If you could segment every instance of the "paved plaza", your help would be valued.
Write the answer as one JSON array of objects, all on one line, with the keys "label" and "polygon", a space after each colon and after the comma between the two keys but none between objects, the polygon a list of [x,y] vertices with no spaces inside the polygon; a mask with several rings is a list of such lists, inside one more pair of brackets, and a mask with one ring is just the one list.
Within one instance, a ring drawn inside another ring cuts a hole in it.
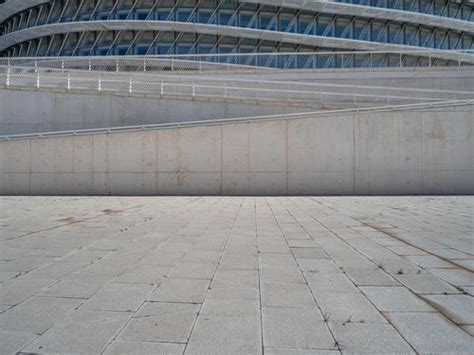
[{"label": "paved plaza", "polygon": [[0,201],[0,353],[177,354],[234,354],[443,353],[474,353],[474,197],[112,197],[3,197]]}]

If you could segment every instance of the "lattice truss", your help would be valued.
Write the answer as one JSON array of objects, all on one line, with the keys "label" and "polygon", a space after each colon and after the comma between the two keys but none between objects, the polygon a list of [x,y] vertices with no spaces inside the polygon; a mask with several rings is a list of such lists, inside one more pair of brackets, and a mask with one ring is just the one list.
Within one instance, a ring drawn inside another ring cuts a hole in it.
[{"label": "lattice truss", "polygon": [[[221,53],[274,52],[296,51],[339,50],[334,46],[316,46],[284,40],[274,41],[240,37],[238,28],[244,28],[379,43],[441,49],[474,49],[474,33],[457,30],[455,25],[450,28],[429,26],[420,24],[360,16],[352,16],[265,5],[255,1],[247,2],[235,0],[59,0],[55,1],[44,1],[38,5],[21,11],[6,19],[2,24],[1,31],[5,38],[16,32],[40,26],[65,23],[100,21],[170,21],[180,23],[197,23],[218,26],[236,26],[235,35],[212,35],[187,31],[159,31],[124,29],[114,30],[75,31],[42,35],[19,42],[3,50],[1,56],[118,55]],[[474,5],[470,1],[424,0],[345,0],[340,2],[402,10],[459,19],[468,23],[473,22]]]}]

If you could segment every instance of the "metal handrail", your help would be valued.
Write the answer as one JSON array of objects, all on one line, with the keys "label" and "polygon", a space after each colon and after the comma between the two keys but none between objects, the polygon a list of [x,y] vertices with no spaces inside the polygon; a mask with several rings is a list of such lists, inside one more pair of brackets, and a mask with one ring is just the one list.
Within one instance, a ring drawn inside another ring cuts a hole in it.
[{"label": "metal handrail", "polygon": [[0,136],[0,141],[8,141],[30,139],[35,139],[61,137],[102,134],[156,130],[201,126],[218,125],[233,123],[241,123],[291,119],[314,118],[344,114],[371,113],[394,111],[401,111],[418,110],[436,108],[461,106],[474,105],[474,100],[455,100],[426,104],[417,104],[375,107],[355,109],[347,109],[288,114],[272,115],[238,118],[211,120],[193,121],[177,123],[168,123],[144,125],[101,128],[61,131],[23,134],[5,135]]},{"label": "metal handrail", "polygon": [[[272,87],[276,85],[286,85],[308,87],[329,87],[338,88],[361,89],[386,90],[430,93],[465,94],[474,94],[474,91],[446,90],[423,88],[392,87],[385,86],[363,85],[356,85],[340,84],[321,82],[299,82],[275,80],[249,80],[232,77],[233,78],[225,77],[225,78],[213,76],[209,77],[204,77],[201,75],[191,75],[181,76],[149,73],[133,72],[102,72],[97,71],[100,75],[107,76],[124,76],[128,79],[130,75],[146,77],[149,79],[153,78],[159,81],[169,80],[169,82],[182,81],[198,81],[227,82],[231,81],[241,83],[247,83],[253,87],[257,84],[267,84]],[[16,76],[21,75],[17,73],[20,70],[38,71],[42,71],[46,73],[51,73],[55,72],[63,74],[68,73],[82,74],[91,72],[89,70],[69,69],[44,68],[8,66],[0,65],[0,74],[3,68],[4,72],[14,70]]]},{"label": "metal handrail", "polygon": [[[13,72],[15,68],[7,67],[5,83],[6,88],[17,87],[31,87],[37,89],[62,89],[67,92],[78,90],[88,90],[92,91],[133,94],[144,94],[164,96],[169,95],[179,95],[187,97],[210,97],[232,99],[271,99],[271,96],[257,96],[261,93],[267,93],[279,100],[285,99],[312,102],[317,98],[322,102],[324,96],[333,96],[339,98],[351,98],[355,105],[359,98],[376,99],[383,99],[388,103],[392,100],[421,101],[439,101],[446,100],[446,97],[431,97],[427,95],[435,93],[442,94],[474,96],[472,92],[427,91],[420,89],[406,89],[405,91],[418,93],[419,96],[408,96],[389,94],[391,90],[404,93],[402,88],[360,86],[323,84],[317,84],[313,86],[316,90],[308,91],[308,85],[304,85],[304,90],[293,90],[275,87],[275,82],[270,81],[266,82],[270,87],[263,88],[256,86],[257,82],[245,81],[238,82],[252,85],[249,86],[216,85],[214,79],[209,79],[214,85],[205,85],[201,77],[198,83],[185,83],[161,80],[155,81],[142,81],[129,78],[125,80],[114,77],[104,77],[100,75],[96,78],[72,77],[70,72],[63,73],[59,71],[49,70],[31,69],[32,73],[24,72]],[[350,89],[351,93],[318,90],[323,86]],[[120,84],[122,86],[118,88],[103,87],[107,84]],[[287,82],[281,84],[295,88],[298,84]],[[362,90],[376,90],[377,93],[358,93]],[[189,92],[172,91],[178,88],[188,89]],[[23,83],[18,82],[22,78],[29,79],[29,82]],[[311,98],[302,98],[297,95],[306,96],[311,94]],[[381,89],[385,90],[385,95],[378,94]],[[150,90],[144,90],[143,86],[149,86]],[[209,89],[215,89],[215,92],[211,94]],[[51,74],[61,74],[59,77]],[[84,88],[80,83],[86,83]],[[237,90],[240,95],[234,95]],[[12,81],[16,78],[16,84]]]}]

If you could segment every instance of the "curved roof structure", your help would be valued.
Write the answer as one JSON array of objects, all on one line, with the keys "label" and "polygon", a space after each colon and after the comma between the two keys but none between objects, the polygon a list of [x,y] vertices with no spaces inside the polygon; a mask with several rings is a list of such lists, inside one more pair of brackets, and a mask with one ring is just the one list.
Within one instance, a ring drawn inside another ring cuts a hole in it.
[{"label": "curved roof structure", "polygon": [[103,0],[9,0],[0,5],[0,57],[34,56],[188,54],[217,53],[345,51],[350,50],[390,51],[426,50],[428,56],[449,62],[451,60],[473,63],[474,55],[467,53],[459,54],[448,51],[474,49],[474,1],[438,0],[423,0],[417,7],[407,4],[421,1],[405,2],[387,0],[384,7],[378,2],[367,0],[340,0],[336,1],[308,0]]}]

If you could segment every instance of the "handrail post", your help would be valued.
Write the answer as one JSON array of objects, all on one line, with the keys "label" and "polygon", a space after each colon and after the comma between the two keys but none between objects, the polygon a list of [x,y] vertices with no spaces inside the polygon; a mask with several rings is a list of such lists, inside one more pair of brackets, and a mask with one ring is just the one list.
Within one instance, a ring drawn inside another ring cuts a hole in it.
[{"label": "handrail post", "polygon": [[119,72],[119,63],[117,58],[116,61],[116,72]]},{"label": "handrail post", "polygon": [[193,82],[192,87],[192,96],[194,99],[195,95],[195,85]]},{"label": "handrail post", "polygon": [[98,84],[98,91],[101,92],[101,75],[99,75]]},{"label": "handrail post", "polygon": [[143,69],[144,67],[143,71],[146,72],[146,58],[144,58]]},{"label": "handrail post", "polygon": [[6,82],[6,86],[9,87],[10,85],[10,73],[11,69],[10,65],[10,61],[8,59],[7,75]]},{"label": "handrail post", "polygon": [[67,90],[70,91],[71,85],[71,79],[70,74],[68,71],[67,82]]},{"label": "handrail post", "polygon": [[61,62],[61,68],[64,73],[64,67],[65,63],[64,62],[64,58]]},{"label": "handrail post", "polygon": [[88,71],[91,71],[91,59],[89,59],[88,62]]},{"label": "handrail post", "polygon": [[161,84],[161,91],[160,92],[162,97],[164,94],[164,83],[162,79]]},{"label": "handrail post", "polygon": [[129,93],[131,96],[132,92],[132,78],[130,78],[129,81]]},{"label": "handrail post", "polygon": [[37,71],[36,86],[38,89],[40,86],[40,76],[39,71]]}]

